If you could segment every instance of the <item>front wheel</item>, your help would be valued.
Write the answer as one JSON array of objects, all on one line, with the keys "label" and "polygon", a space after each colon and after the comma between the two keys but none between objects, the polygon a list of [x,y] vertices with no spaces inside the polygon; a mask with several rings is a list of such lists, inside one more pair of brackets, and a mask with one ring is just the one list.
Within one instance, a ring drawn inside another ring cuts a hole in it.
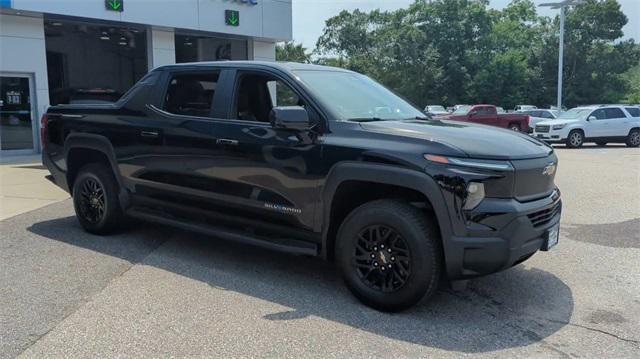
[{"label": "front wheel", "polygon": [[99,234],[106,234],[118,228],[123,221],[123,217],[118,198],[118,185],[110,169],[99,163],[93,163],[85,166],[80,170],[73,184],[73,200],[76,216],[84,229],[90,233]]},{"label": "front wheel", "polygon": [[569,134],[566,141],[566,145],[571,148],[578,148],[582,146],[584,142],[584,136],[582,132],[578,130],[572,130]]},{"label": "front wheel", "polygon": [[407,203],[395,200],[377,200],[358,207],[345,219],[338,232],[335,255],[346,284],[355,296],[363,303],[376,309],[384,311],[399,311],[414,305],[424,297],[429,297],[434,294],[440,281],[442,257],[441,244],[436,223],[424,213]]},{"label": "front wheel", "polygon": [[629,134],[625,142],[628,147],[636,147],[640,146],[640,130],[636,129],[633,129]]}]

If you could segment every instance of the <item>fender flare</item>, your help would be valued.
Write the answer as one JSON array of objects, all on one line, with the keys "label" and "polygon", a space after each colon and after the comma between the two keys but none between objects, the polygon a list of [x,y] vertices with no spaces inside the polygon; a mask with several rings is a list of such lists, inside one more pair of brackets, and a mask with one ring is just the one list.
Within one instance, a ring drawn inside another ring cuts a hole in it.
[{"label": "fender flare", "polygon": [[[69,166],[68,157],[70,152],[74,149],[87,149],[99,152],[105,155],[109,162],[111,169],[118,184],[120,191],[118,195],[122,209],[126,209],[130,203],[130,196],[123,183],[121,174],[118,166],[114,149],[110,141],[104,136],[94,134],[80,133],[73,133],[68,135],[64,144],[64,155],[68,177],[69,171]],[[67,179],[69,184],[72,182]],[[70,187],[70,191],[72,194],[72,190]]]},{"label": "fender flare", "polygon": [[389,165],[355,162],[341,162],[333,167],[329,173],[321,194],[322,198],[322,205],[318,220],[322,231],[322,239],[321,256],[326,259],[330,253],[327,253],[328,233],[331,223],[331,208],[334,200],[334,196],[339,186],[346,181],[360,181],[391,185],[402,187],[417,191],[425,196],[431,204],[435,213],[443,243],[452,236],[452,225],[442,192],[436,182],[427,173],[405,168]]}]

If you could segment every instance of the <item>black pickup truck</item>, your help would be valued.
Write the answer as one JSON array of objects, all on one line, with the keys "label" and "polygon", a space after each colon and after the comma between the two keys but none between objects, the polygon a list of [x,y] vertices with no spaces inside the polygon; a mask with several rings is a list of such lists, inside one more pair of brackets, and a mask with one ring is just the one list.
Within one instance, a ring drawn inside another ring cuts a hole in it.
[{"label": "black pickup truck", "polygon": [[557,243],[561,208],[560,193],[553,183],[557,160],[552,148],[526,135],[478,124],[429,119],[418,109],[364,75],[336,68],[288,63],[248,62],[212,62],[165,66],[151,71],[114,104],[62,105],[49,108],[42,120],[43,162],[51,173],[49,179],[72,195],[78,220],[88,232],[102,234],[115,230],[126,217],[170,225],[223,238],[300,255],[319,256],[337,263],[350,290],[364,303],[380,310],[400,311],[433,294],[440,283],[486,275],[520,264],[539,250],[547,250]]}]

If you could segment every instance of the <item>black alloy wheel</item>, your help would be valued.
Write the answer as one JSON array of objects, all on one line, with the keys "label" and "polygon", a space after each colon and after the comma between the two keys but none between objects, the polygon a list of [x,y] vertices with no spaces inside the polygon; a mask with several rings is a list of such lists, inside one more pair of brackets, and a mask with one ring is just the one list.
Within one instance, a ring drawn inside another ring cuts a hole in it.
[{"label": "black alloy wheel", "polygon": [[405,201],[398,199],[380,199],[363,204],[351,211],[341,224],[336,237],[335,258],[342,275],[348,288],[361,302],[378,310],[395,312],[406,309],[423,299],[431,297],[437,289],[440,281],[443,264],[441,242],[437,224],[433,214],[424,212]]},{"label": "black alloy wheel", "polygon": [[76,215],[80,223],[85,230],[91,233],[98,234],[107,234],[122,227],[126,221],[120,206],[118,194],[119,190],[119,185],[111,169],[107,165],[100,163],[90,163],[80,169],[73,183],[72,190],[72,194]]},{"label": "black alloy wheel", "polygon": [[407,280],[411,274],[411,253],[408,245],[397,231],[384,225],[378,224],[364,228],[358,235],[353,254],[353,259],[355,263],[358,276],[367,286],[385,292],[393,292],[403,287]]},{"label": "black alloy wheel", "polygon": [[80,202],[80,212],[84,219],[91,223],[98,223],[105,217],[106,201],[104,190],[102,186],[95,178],[88,177],[83,179],[82,179],[80,195],[81,195]]}]

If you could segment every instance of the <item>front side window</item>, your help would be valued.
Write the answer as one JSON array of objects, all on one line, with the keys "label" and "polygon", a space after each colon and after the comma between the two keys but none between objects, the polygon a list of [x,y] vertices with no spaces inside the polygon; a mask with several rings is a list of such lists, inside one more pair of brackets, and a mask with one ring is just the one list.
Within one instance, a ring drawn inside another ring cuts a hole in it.
[{"label": "front side window", "polygon": [[203,117],[211,117],[212,105],[218,79],[220,73],[214,72],[201,73],[177,74],[172,77],[164,100],[163,110],[172,114],[181,115]]},{"label": "front side window", "polygon": [[306,107],[295,91],[283,81],[268,74],[244,73],[239,76],[239,84],[236,96],[236,118],[243,121],[262,122],[269,122],[269,114],[274,106],[299,106]]},{"label": "front side window", "polygon": [[607,118],[606,115],[605,110],[603,109],[597,109],[599,110],[595,110],[590,116],[590,117],[592,116],[596,117],[597,120],[603,120]]},{"label": "front side window", "polygon": [[298,70],[294,72],[322,104],[334,114],[338,120],[400,120],[425,116],[422,112],[383,86],[363,75],[351,72]]}]

